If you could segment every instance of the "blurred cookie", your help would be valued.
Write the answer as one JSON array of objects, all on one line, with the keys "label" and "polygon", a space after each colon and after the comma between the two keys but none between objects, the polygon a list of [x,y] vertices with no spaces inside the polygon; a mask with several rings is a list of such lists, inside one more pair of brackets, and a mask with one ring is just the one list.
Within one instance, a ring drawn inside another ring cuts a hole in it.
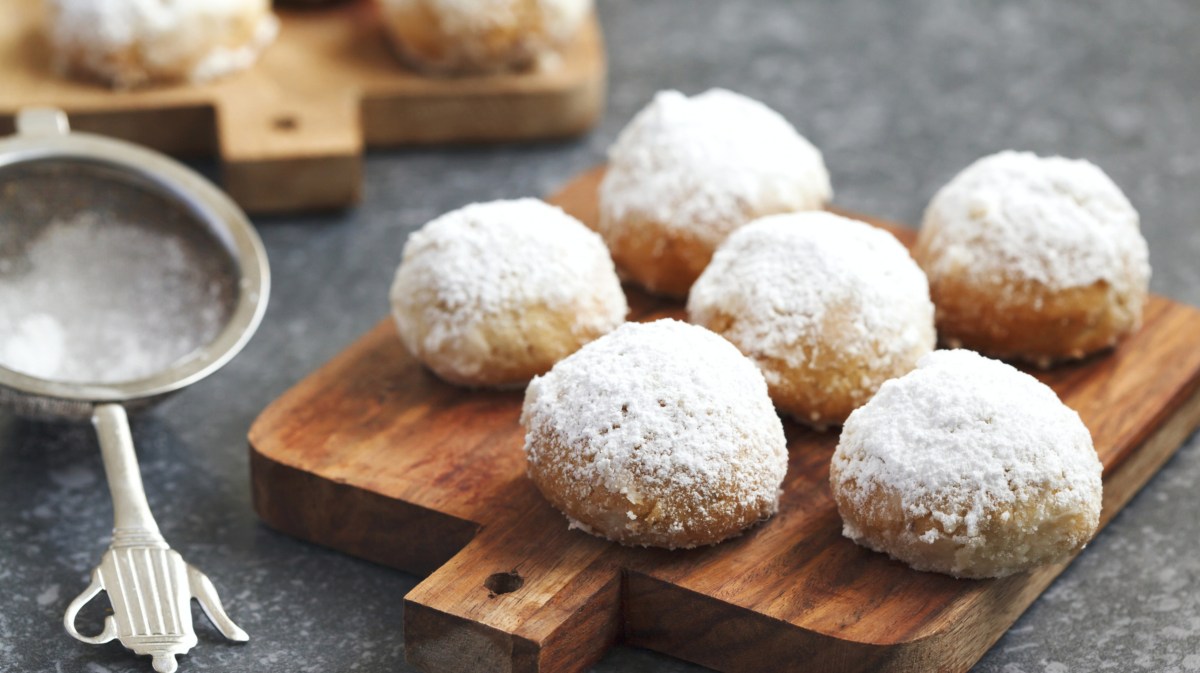
[{"label": "blurred cookie", "polygon": [[271,11],[269,0],[43,0],[46,32],[56,67],[66,74],[98,80],[115,88],[128,88],[154,83],[200,83],[251,67],[276,35],[279,23]]},{"label": "blurred cookie", "polygon": [[538,63],[552,58],[574,39],[593,8],[592,0],[378,0],[388,35],[400,56],[417,70],[438,74],[481,74],[530,69]]}]

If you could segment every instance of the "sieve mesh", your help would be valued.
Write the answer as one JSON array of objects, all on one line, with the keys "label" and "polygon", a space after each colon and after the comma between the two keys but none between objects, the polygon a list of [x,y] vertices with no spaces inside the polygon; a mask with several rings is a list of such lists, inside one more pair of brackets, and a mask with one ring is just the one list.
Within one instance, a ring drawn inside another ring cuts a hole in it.
[{"label": "sieve mesh", "polygon": [[237,300],[237,268],[225,247],[181,201],[139,182],[135,175],[92,162],[56,159],[20,163],[0,170],[0,365],[38,378],[68,382],[113,383],[148,377],[190,356],[209,343],[228,321]]}]

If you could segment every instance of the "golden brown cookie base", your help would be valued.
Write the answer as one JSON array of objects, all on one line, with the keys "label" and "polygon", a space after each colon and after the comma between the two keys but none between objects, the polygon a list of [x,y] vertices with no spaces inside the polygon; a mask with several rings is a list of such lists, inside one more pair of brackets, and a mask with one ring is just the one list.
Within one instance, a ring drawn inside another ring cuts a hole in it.
[{"label": "golden brown cookie base", "polygon": [[492,387],[499,388],[523,387],[533,377],[547,372],[554,364],[605,333],[605,330],[578,326],[577,312],[600,312],[606,310],[597,302],[594,306],[551,308],[543,303],[534,304],[522,309],[489,316],[473,335],[444,342],[438,350],[429,351],[422,346],[427,326],[420,325],[418,316],[410,316],[416,331],[414,356],[441,378],[452,384],[474,388]]},{"label": "golden brown cookie base", "polygon": [[[979,579],[1006,576],[1070,558],[1084,547],[1094,534],[1099,522],[1081,512],[1055,511],[1054,493],[1044,492],[1029,500],[1009,505],[997,504],[987,512],[975,534],[968,536],[964,525],[949,533],[930,514],[919,516],[904,510],[900,494],[892,489],[876,485],[866,504],[857,504],[854,497],[859,487],[852,479],[841,484],[836,460],[831,467],[831,481],[834,498],[848,535],[858,543],[878,552],[884,553],[919,570],[943,573],[957,577]],[[928,502],[927,507],[941,510],[942,503]]]},{"label": "golden brown cookie base", "polygon": [[846,311],[830,310],[820,330],[823,337],[819,343],[797,343],[794,348],[804,364],[793,366],[783,359],[756,352],[750,345],[738,343],[734,336],[735,316],[720,311],[704,326],[729,339],[759,366],[768,382],[769,394],[778,411],[791,416],[800,422],[822,431],[833,425],[841,425],[852,411],[868,401],[885,381],[907,374],[928,350],[919,346],[883,365],[873,355],[875,350],[883,351],[885,346],[881,344],[869,354],[852,352],[841,345],[853,337],[851,317]]},{"label": "golden brown cookie base", "polygon": [[774,514],[778,503],[762,501],[746,507],[736,495],[738,484],[715,485],[701,493],[687,491],[682,488],[659,497],[645,492],[633,503],[626,494],[612,492],[602,485],[584,483],[572,475],[588,461],[586,447],[570,446],[551,434],[531,432],[529,439],[541,457],[538,463],[529,465],[528,475],[547,500],[569,518],[574,526],[590,533],[630,546],[649,546],[673,549],[711,545],[740,535],[747,529]]},{"label": "golden brown cookie base", "polygon": [[601,228],[616,264],[622,275],[654,294],[675,298],[685,298],[691,286],[711,260],[714,250],[713,246],[685,231],[669,228],[658,222],[629,216],[622,222]]},{"label": "golden brown cookie base", "polygon": [[1024,360],[1043,366],[1066,360],[1079,359],[1113,346],[1140,326],[1144,297],[1119,297],[1104,281],[1085,287],[1053,291],[1035,283],[1012,284],[1011,289],[974,283],[965,279],[946,276],[931,281],[931,296],[936,308],[936,324],[941,341],[949,345],[966,347],[997,358]]}]

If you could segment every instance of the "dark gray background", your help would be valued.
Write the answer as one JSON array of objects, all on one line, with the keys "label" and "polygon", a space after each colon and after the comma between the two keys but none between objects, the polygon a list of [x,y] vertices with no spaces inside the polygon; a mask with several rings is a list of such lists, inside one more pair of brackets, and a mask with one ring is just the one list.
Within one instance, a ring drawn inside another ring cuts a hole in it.
[{"label": "dark gray background", "polygon": [[[578,142],[522,147],[430,149],[372,154],[363,206],[341,215],[259,219],[276,282],[266,321],[249,347],[227,368],[134,421],[134,429],[150,500],[168,541],[215,580],[233,617],[254,637],[246,646],[226,646],[201,617],[199,647],[181,661],[184,671],[403,671],[402,598],[417,579],[293,540],[259,525],[250,506],[245,432],[261,408],[387,314],[386,291],[407,233],[443,211],[477,200],[546,194],[573,173],[599,162],[619,129],[657,89],[671,87],[694,93],[719,84],[759,98],[786,115],[826,153],[838,205],[915,224],[931,192],[979,155],[1010,147],[1089,158],[1106,169],[1140,209],[1154,267],[1153,290],[1193,304],[1200,303],[1200,240],[1195,217],[1200,208],[1200,4],[1183,0],[1153,2],[845,1],[600,0],[611,60],[611,95],[602,127]],[[1195,436],[976,667],[987,673],[1087,671],[1200,671],[1200,448]],[[94,648],[71,641],[59,623],[67,602],[83,588],[108,541],[111,513],[91,428],[20,421],[0,413],[0,671],[149,671],[116,643]],[[597,667],[598,671],[690,671],[695,667],[650,652],[618,648]]]}]

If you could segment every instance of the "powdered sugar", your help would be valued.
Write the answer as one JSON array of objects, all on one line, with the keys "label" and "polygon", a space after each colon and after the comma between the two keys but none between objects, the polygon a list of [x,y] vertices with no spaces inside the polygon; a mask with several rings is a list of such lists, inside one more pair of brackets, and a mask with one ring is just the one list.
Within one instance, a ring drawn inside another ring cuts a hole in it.
[{"label": "powdered sugar", "polygon": [[1103,280],[1124,295],[1139,289],[1144,294],[1150,275],[1147,245],[1140,233],[1138,215],[1122,192],[1099,168],[1089,162],[1008,151],[982,158],[960,173],[933,198],[925,214],[919,245],[928,250],[926,270],[931,278],[958,273],[1002,283],[1036,281],[1053,290],[1088,286]]},{"label": "powdered sugar", "polygon": [[[178,72],[196,83],[248,67],[263,49],[273,41],[278,29],[278,21],[270,12],[269,0],[53,0],[46,0],[48,12],[48,35],[58,54],[81,58],[89,71],[109,79],[117,86],[136,86],[157,72]],[[256,22],[250,40],[240,45],[230,40],[245,31],[238,23],[248,20]]]},{"label": "powdered sugar", "polygon": [[[472,338],[483,322],[499,313],[519,311],[535,302],[571,313],[578,331],[606,332],[625,320],[627,305],[608,252],[599,236],[558,208],[533,198],[470,205],[435,219],[409,237],[390,294],[402,335],[411,352],[437,352],[445,343]],[[410,315],[418,316],[425,329],[423,342],[417,343],[419,331],[406,324]]]},{"label": "powdered sugar", "polygon": [[610,151],[610,163],[599,193],[601,210],[600,229],[602,233],[623,219],[634,218],[658,222],[667,228],[687,231],[716,247],[733,229],[760,215],[819,208],[831,198],[829,177],[820,152],[791,126],[784,118],[761,103],[725,90],[715,89],[691,98],[676,91],[663,91],[630,122]]},{"label": "powdered sugar", "polygon": [[46,379],[54,378],[63,365],[65,346],[65,336],[62,326],[53,316],[43,313],[35,313],[17,319],[0,341],[0,364],[34,377]]},{"label": "powdered sugar", "polygon": [[772,407],[761,373],[727,341],[703,328],[672,320],[649,323],[628,323],[558,363],[548,374],[534,379],[527,390],[521,421],[527,430],[525,449],[532,467],[544,458],[538,451],[538,436],[551,436],[580,452],[570,475],[580,498],[597,486],[622,495],[631,503],[670,501],[673,493],[699,505],[717,498],[731,498],[748,510],[761,503],[776,503],[787,465],[786,444],[781,424]]},{"label": "powdered sugar", "polygon": [[[0,259],[0,365],[37,377],[76,382],[122,382],[155,374],[213,339],[228,320],[229,296],[235,291],[232,276],[214,273],[213,242],[192,240],[175,234],[170,213],[160,211],[157,226],[140,226],[86,211],[45,224],[20,255]],[[0,233],[0,249],[5,248],[5,236]],[[8,223],[19,230],[20,223]]]},{"label": "powdered sugar", "polygon": [[[924,532],[928,544],[943,538],[964,541],[980,535],[981,526],[994,517],[1004,517],[1015,507],[1039,506],[1040,511],[1089,513],[1094,522],[1101,506],[1101,468],[1088,431],[1076,413],[1062,404],[1050,388],[1008,365],[965,350],[937,351],[923,358],[914,372],[884,384],[869,403],[850,414],[833,459],[835,477],[842,485],[853,484],[847,495],[861,511],[870,511],[872,498],[881,497],[880,488],[897,493],[906,517],[930,517],[938,527]],[[847,521],[845,535],[858,540],[863,533]],[[1039,505],[1038,498],[1050,498],[1049,507]]]},{"label": "powdered sugar", "polygon": [[[930,350],[934,347],[933,310],[926,278],[903,246],[890,234],[867,224],[825,212],[807,212],[764,217],[734,232],[717,251],[709,266],[693,286],[688,299],[689,320],[710,325],[719,313],[735,317],[725,335],[751,358],[770,358],[797,367],[834,355],[821,350],[822,342],[882,370],[919,349]],[[850,325],[839,324],[837,337],[831,336],[826,314],[837,309],[841,320],[850,320]],[[768,377],[778,375],[769,368],[763,369]],[[879,385],[866,379],[863,386]]]}]

